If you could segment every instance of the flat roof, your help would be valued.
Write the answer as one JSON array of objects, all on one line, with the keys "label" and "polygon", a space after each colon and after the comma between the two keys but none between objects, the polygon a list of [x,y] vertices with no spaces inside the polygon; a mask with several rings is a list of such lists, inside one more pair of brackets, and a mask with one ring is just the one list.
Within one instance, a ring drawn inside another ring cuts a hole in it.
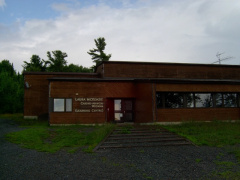
[{"label": "flat roof", "polygon": [[193,66],[208,66],[225,67],[239,67],[240,69],[240,65],[236,65],[222,64],[210,64],[194,63],[185,63],[169,62],[152,62],[136,61],[104,61],[100,63],[97,67],[101,65],[102,64],[112,64],[110,63],[119,64],[137,64],[148,65],[146,64],[152,65],[156,64],[161,65],[176,65]]},{"label": "flat roof", "polygon": [[167,78],[85,78],[59,77],[51,77],[53,78],[48,78],[49,81],[60,81],[79,82],[120,82],[122,81],[127,82],[125,81],[132,82],[136,82],[155,83],[180,83],[180,84],[184,83],[188,83],[207,84],[240,84],[240,80],[222,79],[193,79]]},{"label": "flat roof", "polygon": [[23,72],[24,75],[89,75],[96,76],[100,74],[97,73],[90,73],[74,72]]}]

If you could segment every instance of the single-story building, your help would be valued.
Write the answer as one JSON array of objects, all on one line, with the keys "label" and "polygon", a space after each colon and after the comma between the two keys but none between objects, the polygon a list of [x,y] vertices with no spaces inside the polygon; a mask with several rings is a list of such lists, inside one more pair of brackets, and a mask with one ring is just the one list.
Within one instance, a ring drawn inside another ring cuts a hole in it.
[{"label": "single-story building", "polygon": [[35,118],[48,117],[50,125],[73,124],[93,124],[111,122],[123,122],[146,123],[194,121],[225,120],[240,120],[240,66],[236,65],[191,64],[179,63],[168,63],[138,62],[106,61],[97,66],[95,73],[77,73],[43,72],[24,72],[25,85],[24,104],[24,118]]}]

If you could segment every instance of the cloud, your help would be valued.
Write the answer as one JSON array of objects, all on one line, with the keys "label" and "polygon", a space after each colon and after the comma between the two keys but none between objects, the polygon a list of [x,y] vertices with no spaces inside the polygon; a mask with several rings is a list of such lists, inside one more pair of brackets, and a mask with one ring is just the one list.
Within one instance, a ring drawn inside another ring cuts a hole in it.
[{"label": "cloud", "polygon": [[4,6],[6,6],[5,0],[0,0],[0,6],[3,10]]},{"label": "cloud", "polygon": [[112,54],[111,60],[136,61],[177,62],[206,63],[211,63],[217,60],[215,56],[218,51],[224,51],[228,55],[237,57],[228,63],[239,64],[240,51],[238,50],[240,46],[239,38],[240,22],[239,24],[240,14],[240,3],[236,1],[229,2],[225,1],[210,0],[194,1],[190,0],[176,1],[142,1],[135,2],[126,1],[120,6],[116,6],[110,5],[103,1],[99,4],[84,6],[79,5],[75,6],[64,4],[56,4],[52,7],[63,13],[55,19],[43,20],[34,19],[18,23],[10,27],[0,26],[0,31],[6,33],[0,33],[0,56],[11,60],[21,70],[22,61],[29,61],[32,54],[38,54],[41,58],[46,59],[46,51],[61,50],[68,54],[68,63],[74,63],[89,67],[93,65],[91,58],[86,52],[95,47],[94,40],[99,37],[105,37],[107,43],[106,52]]}]

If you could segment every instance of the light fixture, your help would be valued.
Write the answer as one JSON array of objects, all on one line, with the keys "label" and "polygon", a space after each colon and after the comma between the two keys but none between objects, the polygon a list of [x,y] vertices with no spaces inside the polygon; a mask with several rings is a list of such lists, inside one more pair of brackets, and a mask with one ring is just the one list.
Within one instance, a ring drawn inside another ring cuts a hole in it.
[{"label": "light fixture", "polygon": [[31,87],[28,82],[25,82],[25,87],[28,89]]}]

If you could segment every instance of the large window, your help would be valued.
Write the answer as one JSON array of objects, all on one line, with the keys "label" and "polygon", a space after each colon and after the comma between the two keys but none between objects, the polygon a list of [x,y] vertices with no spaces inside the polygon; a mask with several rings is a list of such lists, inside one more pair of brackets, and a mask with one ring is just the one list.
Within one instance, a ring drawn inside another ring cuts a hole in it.
[{"label": "large window", "polygon": [[187,103],[185,103],[187,108],[191,108],[194,107],[194,94],[192,93],[185,93],[184,96],[185,101],[183,101]]},{"label": "large window", "polygon": [[179,108],[183,107],[183,94],[181,93],[166,93],[165,96],[165,107],[168,108]]},{"label": "large window", "polygon": [[53,111],[56,112],[72,112],[72,99],[70,98],[54,98],[53,105],[54,105],[53,107]]},{"label": "large window", "polygon": [[195,93],[194,100],[195,98],[195,107],[203,107],[207,108],[209,107],[213,107],[213,101],[212,94],[210,93]]},{"label": "large window", "polygon": [[157,107],[160,108],[208,108],[215,107],[213,108],[228,107],[239,107],[240,99],[239,93],[193,93],[187,92],[189,93],[171,92],[157,92],[156,95],[156,99]]},{"label": "large window", "polygon": [[237,107],[237,94],[235,93],[224,93],[223,95],[223,99],[224,107]]}]

